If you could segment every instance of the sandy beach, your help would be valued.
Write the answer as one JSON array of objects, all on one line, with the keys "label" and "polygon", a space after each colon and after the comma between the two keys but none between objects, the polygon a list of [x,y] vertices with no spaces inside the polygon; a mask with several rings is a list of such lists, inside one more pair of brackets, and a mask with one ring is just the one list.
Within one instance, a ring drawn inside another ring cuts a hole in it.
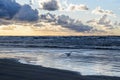
[{"label": "sandy beach", "polygon": [[0,59],[0,80],[120,80],[120,77],[116,77],[102,76],[83,76],[75,72],[63,70],[60,70],[51,68],[47,68],[40,66],[30,65],[26,64],[22,64],[13,59]]}]

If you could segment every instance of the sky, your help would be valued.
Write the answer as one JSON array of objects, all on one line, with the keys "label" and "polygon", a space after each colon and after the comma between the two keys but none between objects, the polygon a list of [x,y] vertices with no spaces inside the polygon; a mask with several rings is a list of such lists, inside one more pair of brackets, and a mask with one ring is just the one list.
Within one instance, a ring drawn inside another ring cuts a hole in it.
[{"label": "sky", "polygon": [[115,35],[119,36],[120,34],[120,0],[0,0],[0,35],[5,36],[51,36],[83,36],[96,35],[94,36],[101,35]]}]

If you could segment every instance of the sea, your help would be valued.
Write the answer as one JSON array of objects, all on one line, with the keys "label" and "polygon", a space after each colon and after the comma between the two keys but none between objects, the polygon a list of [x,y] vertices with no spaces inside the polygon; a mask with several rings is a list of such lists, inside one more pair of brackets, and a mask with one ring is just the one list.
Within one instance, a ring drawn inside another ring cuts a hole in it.
[{"label": "sea", "polygon": [[99,75],[112,76],[116,76],[120,77],[120,36],[1,36],[0,39],[0,58],[13,58],[19,61],[20,63],[34,65],[39,65],[45,67],[60,69],[74,71],[79,73],[83,75]]}]

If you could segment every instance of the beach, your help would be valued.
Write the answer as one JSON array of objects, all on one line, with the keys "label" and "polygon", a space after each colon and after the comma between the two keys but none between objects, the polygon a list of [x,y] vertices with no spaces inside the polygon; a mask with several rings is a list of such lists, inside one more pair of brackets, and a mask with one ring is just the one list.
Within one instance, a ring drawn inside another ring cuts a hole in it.
[{"label": "beach", "polygon": [[[119,44],[120,38],[118,37],[0,37],[0,80],[120,80],[120,53]],[[70,53],[70,56],[67,56],[68,53]]]},{"label": "beach", "polygon": [[65,70],[54,69],[52,68],[48,68],[40,66],[25,64],[23,64],[16,61],[18,60],[12,59],[0,59],[0,80],[120,80],[120,77],[116,77],[102,76],[83,76],[76,72],[69,71]]}]

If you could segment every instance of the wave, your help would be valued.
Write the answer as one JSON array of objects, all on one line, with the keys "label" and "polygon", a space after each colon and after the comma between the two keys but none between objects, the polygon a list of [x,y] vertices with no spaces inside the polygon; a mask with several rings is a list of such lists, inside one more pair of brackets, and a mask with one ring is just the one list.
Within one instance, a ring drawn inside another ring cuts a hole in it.
[{"label": "wave", "polygon": [[76,36],[66,37],[38,37],[40,36],[36,37],[31,37],[33,36],[29,37],[10,37],[4,36],[6,37],[0,37],[0,47],[27,47],[25,48],[29,47],[36,48],[36,47],[45,48],[63,48],[78,49],[110,49],[114,50],[112,49],[120,50],[120,37],[118,36],[95,36],[97,37],[93,36],[84,36],[80,37]]}]

